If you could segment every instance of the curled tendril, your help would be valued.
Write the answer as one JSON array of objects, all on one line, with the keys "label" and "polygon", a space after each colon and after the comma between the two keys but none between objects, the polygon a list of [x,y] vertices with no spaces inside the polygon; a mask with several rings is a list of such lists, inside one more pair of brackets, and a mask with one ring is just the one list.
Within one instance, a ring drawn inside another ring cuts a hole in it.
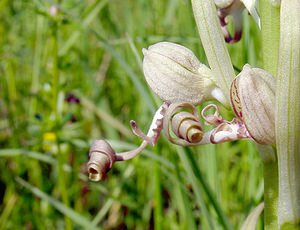
[{"label": "curled tendril", "polygon": [[220,114],[217,106],[213,104],[208,105],[202,110],[201,115],[207,125],[212,125],[216,127],[211,130],[203,133],[203,131],[198,113],[198,109],[193,104],[186,102],[177,102],[171,104],[163,103],[155,114],[148,132],[147,134],[143,133],[135,121],[131,121],[132,132],[143,140],[143,141],[139,147],[131,151],[116,153],[109,143],[104,140],[97,140],[92,144],[89,155],[90,159],[87,165],[90,180],[97,181],[103,179],[116,161],[125,161],[133,158],[144,150],[148,144],[154,145],[157,141],[162,130],[169,141],[177,145],[186,146],[193,146],[211,143],[214,144],[241,139],[252,139],[244,124],[240,118],[234,118],[231,122],[224,120]]},{"label": "curled tendril", "polygon": [[[203,108],[203,111],[202,109],[201,114],[207,125],[212,125],[217,126],[223,123],[224,121],[219,112],[219,110],[217,106],[213,104],[210,104]],[[215,111],[213,115],[208,114],[207,116],[206,114],[207,112],[212,109],[216,110]]]},{"label": "curled tendril", "polygon": [[[212,144],[216,144],[228,141],[232,141],[240,139],[252,139],[245,125],[240,118],[235,118],[231,121],[230,122],[223,119],[219,112],[219,110],[217,106],[213,104],[209,104],[211,105],[208,105],[202,110],[201,115],[208,125],[213,125],[217,127],[210,131],[210,141]],[[214,110],[214,114],[205,114],[210,110]]]},{"label": "curled tendril", "polygon": [[149,144],[154,145],[157,141],[160,135],[160,133],[163,128],[163,118],[165,113],[169,106],[167,103],[163,103],[161,107],[159,108],[155,114],[151,125],[147,134],[147,135],[142,132],[137,124],[137,122],[133,120],[131,121],[130,122],[132,130],[135,135],[139,137],[145,141]]},{"label": "curled tendril", "polygon": [[[183,146],[191,146],[198,145],[203,138],[203,133],[200,121],[199,120],[198,111],[196,107],[192,104],[185,102],[178,103],[172,103],[169,107],[165,114],[163,122],[163,130],[165,135],[169,141],[175,144]],[[191,110],[191,113],[187,112],[179,112],[184,109]],[[176,138],[173,138],[171,132],[170,134],[171,129],[172,127],[173,132],[176,136]]]},{"label": "curled tendril", "polygon": [[163,127],[163,116],[165,112],[168,107],[168,103],[163,103],[163,105],[159,108],[154,116],[152,123],[147,134],[147,135],[142,132],[135,121],[131,121],[130,123],[134,134],[144,140],[139,147],[133,150],[119,153],[116,153],[108,142],[104,140],[98,140],[94,141],[91,147],[89,155],[89,160],[87,164],[87,168],[89,175],[89,179],[94,181],[98,181],[105,178],[106,174],[111,168],[116,161],[123,161],[128,160],[133,158],[144,150],[148,144],[154,145],[157,141],[159,137],[161,131]]}]

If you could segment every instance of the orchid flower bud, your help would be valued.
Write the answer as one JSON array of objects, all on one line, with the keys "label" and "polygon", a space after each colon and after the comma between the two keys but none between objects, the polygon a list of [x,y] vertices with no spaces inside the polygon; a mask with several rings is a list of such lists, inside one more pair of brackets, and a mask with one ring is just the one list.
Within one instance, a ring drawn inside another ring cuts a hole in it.
[{"label": "orchid flower bud", "polygon": [[232,107],[238,118],[242,120],[251,136],[254,140],[261,144],[275,144],[275,100],[276,82],[273,76],[266,71],[258,68],[253,68],[247,64],[244,67],[240,74],[235,78],[231,86],[231,91],[230,89]]},{"label": "orchid flower bud", "polygon": [[143,65],[144,74],[147,82],[153,91],[165,102],[170,103],[185,101],[196,105],[199,104],[205,100],[210,99],[214,97],[222,103],[226,104],[226,99],[222,92],[215,84],[214,76],[211,70],[205,65],[201,63],[193,53],[192,51],[178,44],[167,42],[161,42],[151,46],[147,49],[143,49],[144,56]]}]

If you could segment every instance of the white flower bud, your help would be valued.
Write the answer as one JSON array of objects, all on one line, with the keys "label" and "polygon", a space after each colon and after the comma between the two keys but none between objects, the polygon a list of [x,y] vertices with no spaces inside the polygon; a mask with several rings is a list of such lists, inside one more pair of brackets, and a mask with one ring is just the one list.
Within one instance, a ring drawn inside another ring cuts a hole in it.
[{"label": "white flower bud", "polygon": [[[153,91],[164,101],[169,103],[185,101],[194,104],[199,104],[206,99],[212,98],[211,92],[216,86],[214,82],[214,77],[212,71],[204,64],[200,63],[192,51],[178,44],[167,42],[161,42],[151,46],[147,49],[143,49],[144,56],[143,65],[144,74],[147,82]],[[224,101],[224,95],[222,94],[218,100]]]},{"label": "white flower bud", "polygon": [[240,74],[236,77],[231,86],[231,102],[235,113],[245,124],[252,138],[260,144],[275,144],[275,101],[276,81],[273,76],[266,71],[258,68],[253,68],[249,65],[245,65]]}]

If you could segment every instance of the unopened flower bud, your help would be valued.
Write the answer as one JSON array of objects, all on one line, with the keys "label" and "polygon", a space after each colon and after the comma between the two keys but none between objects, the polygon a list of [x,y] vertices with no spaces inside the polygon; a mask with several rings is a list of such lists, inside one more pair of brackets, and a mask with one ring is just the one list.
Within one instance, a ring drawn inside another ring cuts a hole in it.
[{"label": "unopened flower bud", "polygon": [[273,76],[266,71],[258,68],[253,68],[249,65],[245,65],[241,72],[234,80],[231,86],[231,102],[235,113],[245,124],[249,133],[254,140],[261,144],[275,144],[275,98],[276,82]]},{"label": "unopened flower bud", "polygon": [[[185,101],[196,105],[207,99],[212,98],[211,92],[216,87],[212,71],[205,65],[201,63],[193,53],[192,51],[178,44],[167,42],[161,42],[151,46],[147,49],[143,49],[144,56],[143,65],[144,74],[147,82],[153,91],[164,101],[169,103]],[[220,100],[219,98],[216,98],[222,102],[226,99],[222,93]]]}]

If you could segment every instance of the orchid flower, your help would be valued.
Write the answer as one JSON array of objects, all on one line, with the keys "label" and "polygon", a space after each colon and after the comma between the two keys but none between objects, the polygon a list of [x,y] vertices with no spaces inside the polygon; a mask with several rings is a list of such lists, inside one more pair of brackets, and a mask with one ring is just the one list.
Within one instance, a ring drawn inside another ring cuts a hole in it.
[{"label": "orchid flower", "polygon": [[[245,8],[246,8],[253,18],[259,27],[260,28],[261,27],[260,18],[256,10],[255,5],[256,0],[216,0],[214,1],[218,9],[218,15],[225,40],[228,43],[234,43],[240,40],[242,35],[242,28],[243,18],[242,14]],[[227,27],[228,21],[228,16],[232,16],[233,22],[234,31],[234,35],[232,36],[229,32]]]},{"label": "orchid flower", "polygon": [[[182,146],[191,146],[207,144],[215,144],[242,139],[254,140],[262,144],[271,144],[275,143],[274,109],[272,107],[275,100],[275,79],[264,70],[245,65],[242,71],[232,82],[229,93],[232,107],[236,115],[231,121],[223,119],[216,104],[210,104],[203,108],[200,116],[196,107],[208,100],[216,100],[228,108],[228,103],[224,93],[216,84],[216,80],[210,68],[200,62],[190,49],[177,44],[168,42],[160,42],[143,50],[144,56],[143,66],[145,78],[151,89],[162,99],[163,103],[154,116],[152,123],[147,134],[143,133],[135,121],[131,121],[131,126],[134,134],[143,140],[142,144],[137,149],[123,153],[115,153],[108,143],[101,140],[94,143],[90,153],[90,160],[88,164],[88,168],[91,179],[98,180],[105,175],[115,161],[119,161],[131,159],[141,152],[148,144],[155,145],[162,131],[170,142]],[[202,124],[213,128],[205,132]]]}]

